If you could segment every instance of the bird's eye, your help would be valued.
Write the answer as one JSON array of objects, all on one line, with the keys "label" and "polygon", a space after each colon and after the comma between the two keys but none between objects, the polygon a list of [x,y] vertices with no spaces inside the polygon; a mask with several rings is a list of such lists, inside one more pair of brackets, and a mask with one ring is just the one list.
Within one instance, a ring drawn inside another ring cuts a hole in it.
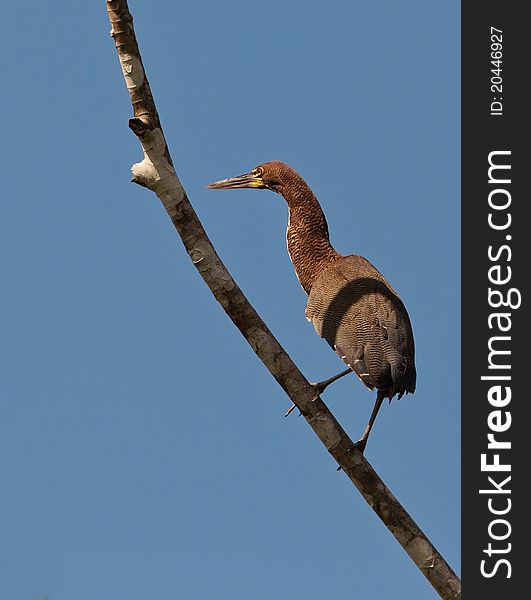
[{"label": "bird's eye", "polygon": [[263,174],[263,169],[260,167],[258,167],[253,170],[252,174],[257,177],[261,177]]}]

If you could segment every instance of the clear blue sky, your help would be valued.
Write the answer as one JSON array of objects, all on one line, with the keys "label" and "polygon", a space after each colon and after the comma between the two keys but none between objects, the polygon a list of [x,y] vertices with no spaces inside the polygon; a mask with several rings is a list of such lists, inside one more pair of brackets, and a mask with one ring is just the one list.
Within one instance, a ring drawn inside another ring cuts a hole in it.
[{"label": "clear blue sky", "polygon": [[[430,586],[341,472],[302,418],[283,419],[289,401],[226,317],[197,274],[156,197],[129,182],[129,165],[141,158],[140,146],[126,126],[131,110],[102,2],[4,4],[0,28],[3,63],[2,199],[0,205],[1,325],[0,354],[0,600],[290,599],[355,598],[407,600],[436,597]],[[290,2],[160,2],[131,2],[142,54],[178,173],[214,244],[241,287],[309,379],[324,379],[344,367],[304,318],[305,296],[296,279],[285,248],[286,207],[282,198],[265,191],[212,192],[203,188],[207,182],[241,173],[266,160],[283,159],[303,174],[323,205],[336,249],[368,257],[400,292],[410,312],[417,344],[418,392],[383,407],[367,448],[368,459],[450,563],[459,570],[460,383],[459,262],[459,5],[458,1]],[[352,376],[331,387],[323,397],[353,439],[362,432],[375,398]]]}]

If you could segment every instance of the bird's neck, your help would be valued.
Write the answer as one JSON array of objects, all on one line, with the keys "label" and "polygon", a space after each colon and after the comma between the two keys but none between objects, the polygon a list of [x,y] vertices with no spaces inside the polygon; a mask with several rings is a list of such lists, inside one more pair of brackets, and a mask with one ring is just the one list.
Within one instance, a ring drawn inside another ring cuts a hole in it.
[{"label": "bird's neck", "polygon": [[289,217],[287,232],[287,245],[289,254],[297,276],[304,290],[309,294],[313,283],[323,269],[337,261],[340,256],[334,249],[330,243],[327,223],[320,205],[308,186],[304,184],[306,189],[298,187],[293,190],[284,190],[283,195],[288,203]]}]

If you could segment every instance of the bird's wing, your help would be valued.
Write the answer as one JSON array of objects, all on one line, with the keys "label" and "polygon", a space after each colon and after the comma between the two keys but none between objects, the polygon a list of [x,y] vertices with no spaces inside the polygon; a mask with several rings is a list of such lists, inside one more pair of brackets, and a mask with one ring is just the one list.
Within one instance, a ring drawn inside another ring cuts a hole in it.
[{"label": "bird's wing", "polygon": [[306,309],[306,317],[312,322],[317,333],[325,339],[347,365],[354,370],[364,384],[370,389],[377,388],[395,393],[412,392],[415,387],[414,347],[412,330],[405,307],[396,293],[379,272],[363,257],[350,256],[344,257],[321,273],[311,288]]}]

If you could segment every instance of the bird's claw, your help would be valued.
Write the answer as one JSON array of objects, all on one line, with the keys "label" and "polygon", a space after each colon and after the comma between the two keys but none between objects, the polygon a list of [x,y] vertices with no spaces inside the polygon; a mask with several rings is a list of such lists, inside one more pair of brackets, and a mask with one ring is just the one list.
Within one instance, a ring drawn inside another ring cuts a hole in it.
[{"label": "bird's claw", "polygon": [[296,407],[295,403],[294,405],[293,403],[285,414],[285,415],[283,416],[288,417],[291,413]]},{"label": "bird's claw", "polygon": [[[347,450],[347,455],[355,446],[363,455],[366,445],[366,440],[359,439],[352,447]],[[336,470],[341,472],[342,468],[341,465],[339,465]]]},{"label": "bird's claw", "polygon": [[367,441],[362,439],[358,440],[354,445],[363,455],[366,445]]},{"label": "bird's claw", "polygon": [[[311,402],[315,402],[328,386],[329,382],[328,380],[325,382],[316,382],[318,383],[309,382],[314,391],[315,395],[312,397]],[[296,407],[294,403],[288,410],[285,415],[286,418]],[[299,413],[300,417],[302,413]]]},{"label": "bird's claw", "polygon": [[[287,417],[291,414],[292,411],[298,407],[294,404],[292,404],[292,405],[285,414],[284,416]],[[302,414],[300,411],[298,416],[300,417]]]},{"label": "bird's claw", "polygon": [[323,385],[319,382],[317,383],[310,383],[310,384],[314,390],[315,394],[313,398],[312,397],[312,402],[315,402],[324,391],[325,390],[327,386]]}]

